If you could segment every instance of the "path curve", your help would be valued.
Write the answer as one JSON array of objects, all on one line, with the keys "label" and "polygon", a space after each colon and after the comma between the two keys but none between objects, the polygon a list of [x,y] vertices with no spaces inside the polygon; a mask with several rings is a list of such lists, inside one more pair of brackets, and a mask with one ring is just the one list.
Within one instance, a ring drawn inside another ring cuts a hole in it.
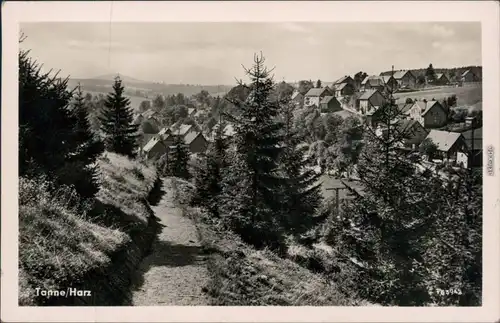
[{"label": "path curve", "polygon": [[157,206],[152,207],[155,214],[159,219],[160,230],[153,244],[151,253],[142,260],[133,278],[131,301],[133,306],[150,306],[173,305],[179,306],[194,305],[209,305],[208,297],[201,291],[208,280],[208,272],[195,226],[191,220],[183,216],[181,209],[173,205],[173,194],[170,179],[165,179],[163,183],[164,196]]}]

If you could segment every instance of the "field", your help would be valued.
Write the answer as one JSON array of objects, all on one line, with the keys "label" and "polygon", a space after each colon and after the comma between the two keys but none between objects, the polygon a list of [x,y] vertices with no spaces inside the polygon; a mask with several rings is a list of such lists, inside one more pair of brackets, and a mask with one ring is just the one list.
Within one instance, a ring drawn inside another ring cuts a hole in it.
[{"label": "field", "polygon": [[425,99],[429,100],[433,99],[440,100],[453,95],[457,95],[457,107],[472,107],[475,109],[482,109],[482,85],[469,85],[471,86],[455,87],[444,87],[412,92],[394,94],[394,98],[398,99],[398,103],[404,102],[408,98],[417,99]]}]

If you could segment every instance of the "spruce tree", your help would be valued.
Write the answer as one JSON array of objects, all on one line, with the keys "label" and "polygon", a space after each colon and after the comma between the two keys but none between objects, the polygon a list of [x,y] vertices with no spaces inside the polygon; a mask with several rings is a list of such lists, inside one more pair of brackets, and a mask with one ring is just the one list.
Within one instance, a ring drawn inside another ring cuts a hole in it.
[{"label": "spruce tree", "polygon": [[231,166],[224,177],[224,214],[227,218],[229,226],[245,240],[259,247],[267,245],[273,248],[282,247],[282,230],[281,223],[283,222],[282,203],[280,194],[284,181],[283,175],[278,173],[280,156],[283,150],[283,123],[277,120],[280,110],[279,103],[270,100],[274,85],[270,72],[264,65],[264,56],[255,55],[253,68],[244,70],[251,80],[251,93],[245,101],[234,100],[230,101],[239,111],[239,116],[231,118],[235,124],[234,151],[230,151]]},{"label": "spruce tree", "polygon": [[282,168],[286,179],[282,194],[283,197],[282,202],[284,205],[283,209],[285,220],[283,224],[286,231],[296,236],[304,233],[312,228],[322,219],[313,217],[322,201],[320,190],[321,185],[318,181],[320,174],[316,174],[313,170],[305,168],[308,161],[304,160],[305,152],[299,145],[304,140],[293,127],[293,105],[283,102],[283,108],[282,112],[284,119],[285,128],[284,147],[281,157]]},{"label": "spruce tree", "polygon": [[20,175],[43,173],[56,177],[56,172],[66,163],[68,155],[73,152],[75,147],[72,142],[72,137],[75,121],[68,107],[72,94],[67,88],[67,79],[60,80],[56,75],[51,77],[49,73],[42,73],[40,65],[28,56],[29,51],[20,51],[19,56],[19,171]]},{"label": "spruce tree", "polygon": [[190,158],[190,152],[181,135],[175,135],[173,144],[171,147],[167,147],[167,151],[166,172],[168,176],[172,176],[181,178],[186,179],[190,178],[188,167],[188,163]]},{"label": "spruce tree", "polygon": [[105,136],[104,141],[107,150],[113,152],[135,158],[136,154],[138,133],[138,125],[133,124],[133,112],[130,106],[130,100],[124,96],[124,88],[119,77],[117,77],[113,86],[113,92],[108,93],[101,115],[99,119],[101,123],[101,129]]}]

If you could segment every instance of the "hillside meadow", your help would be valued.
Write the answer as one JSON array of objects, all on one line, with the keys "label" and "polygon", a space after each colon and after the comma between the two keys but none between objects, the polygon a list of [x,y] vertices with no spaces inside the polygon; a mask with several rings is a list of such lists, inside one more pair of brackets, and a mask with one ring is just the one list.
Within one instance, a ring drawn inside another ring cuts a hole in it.
[{"label": "hillside meadow", "polygon": [[432,100],[430,99],[442,100],[455,94],[457,98],[457,107],[472,107],[475,109],[482,109],[482,85],[465,85],[462,87],[455,87],[449,86],[430,89],[425,89],[420,91],[400,93],[394,93],[394,98],[398,99],[398,103],[403,103],[407,98],[416,99],[414,98]]}]

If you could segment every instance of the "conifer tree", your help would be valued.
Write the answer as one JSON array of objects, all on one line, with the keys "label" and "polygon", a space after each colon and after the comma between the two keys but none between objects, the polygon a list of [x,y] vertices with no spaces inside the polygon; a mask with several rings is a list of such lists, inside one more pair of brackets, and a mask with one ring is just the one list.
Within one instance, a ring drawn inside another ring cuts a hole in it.
[{"label": "conifer tree", "polygon": [[119,77],[117,77],[113,86],[113,92],[109,93],[104,104],[104,108],[99,119],[101,123],[101,129],[105,135],[104,142],[107,150],[113,152],[135,158],[136,154],[138,133],[138,125],[133,124],[133,112],[130,106],[130,100],[124,96],[124,88]]},{"label": "conifer tree", "polygon": [[175,135],[173,145],[170,147],[168,147],[166,166],[166,172],[168,176],[172,176],[181,178],[186,179],[190,178],[188,167],[188,162],[190,158],[190,153],[188,148],[183,139],[181,135]]},{"label": "conifer tree", "polygon": [[40,65],[28,56],[29,51],[21,50],[19,54],[19,171],[20,175],[40,173],[56,176],[56,172],[66,163],[68,155],[74,151],[74,146],[72,140],[72,134],[75,122],[68,107],[72,94],[67,88],[67,79],[60,80],[57,75],[50,77],[50,71],[42,74]]},{"label": "conifer tree", "polygon": [[234,149],[231,153],[231,166],[224,177],[224,214],[227,218],[229,226],[245,240],[259,247],[267,245],[273,248],[280,248],[282,240],[282,203],[280,193],[285,180],[277,171],[279,167],[279,160],[283,150],[283,123],[277,120],[280,110],[279,104],[269,98],[274,86],[269,70],[264,65],[264,56],[255,55],[253,68],[245,70],[251,81],[251,93],[245,101],[232,100],[231,103],[235,105],[240,112],[239,117],[229,117],[235,122]]},{"label": "conifer tree", "polygon": [[284,216],[285,220],[284,225],[286,232],[296,235],[302,234],[313,227],[322,219],[313,217],[322,200],[320,189],[321,183],[317,183],[321,174],[316,174],[313,170],[305,168],[307,161],[304,159],[305,151],[297,145],[304,141],[293,127],[293,106],[287,102],[282,102],[283,109],[282,112],[284,119],[285,128],[284,147],[281,157],[282,166],[286,179],[286,183],[283,187],[282,198]]}]

